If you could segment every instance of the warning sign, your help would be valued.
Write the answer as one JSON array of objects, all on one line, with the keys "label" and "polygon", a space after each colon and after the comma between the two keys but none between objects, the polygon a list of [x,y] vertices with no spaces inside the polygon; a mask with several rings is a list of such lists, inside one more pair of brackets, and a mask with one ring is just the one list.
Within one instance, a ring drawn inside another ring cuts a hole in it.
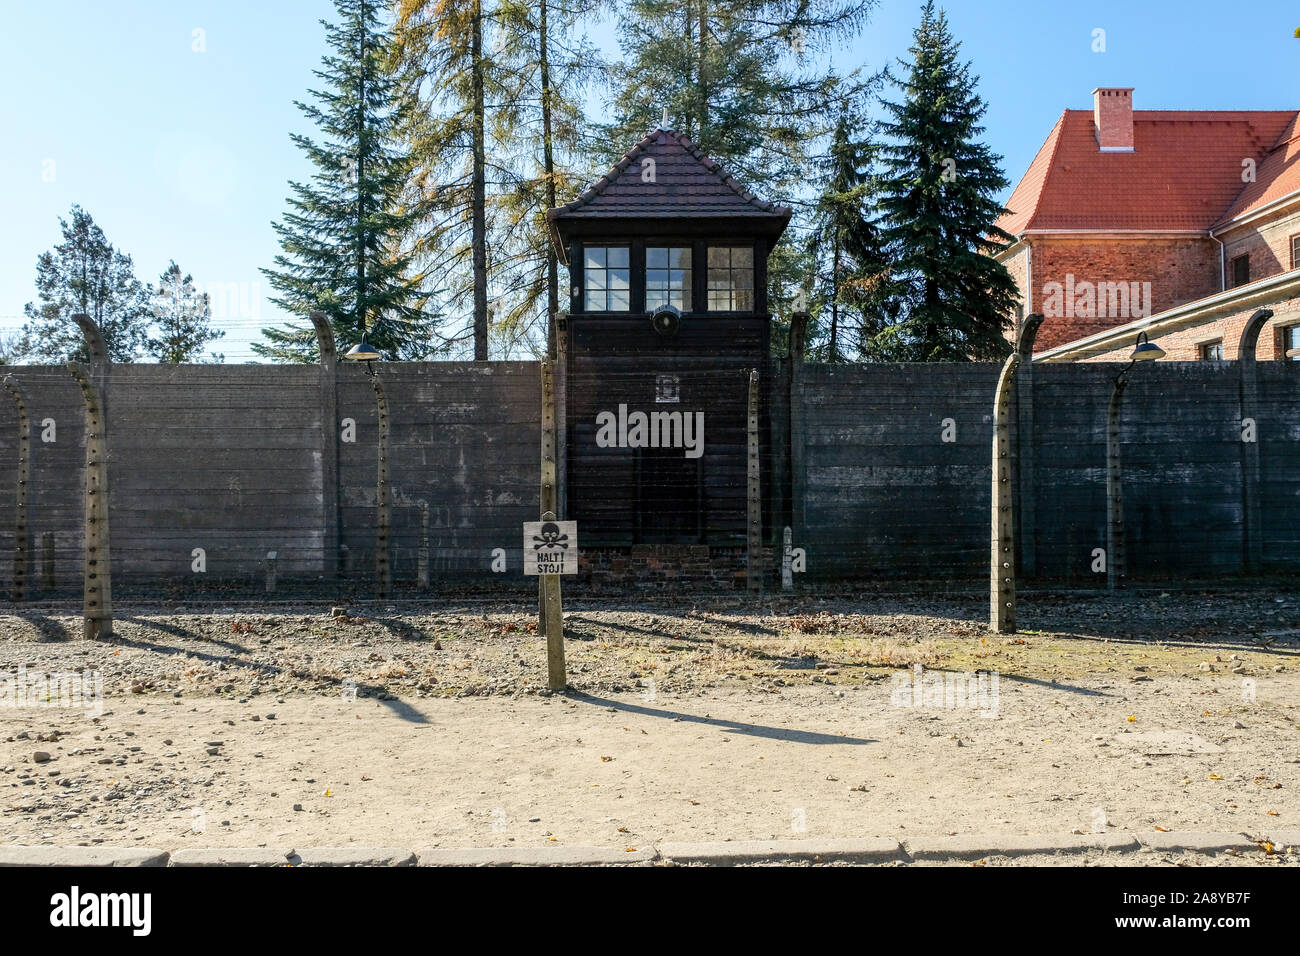
[{"label": "warning sign", "polygon": [[576,574],[578,569],[577,552],[577,521],[572,521],[524,522],[524,571],[525,575]]}]

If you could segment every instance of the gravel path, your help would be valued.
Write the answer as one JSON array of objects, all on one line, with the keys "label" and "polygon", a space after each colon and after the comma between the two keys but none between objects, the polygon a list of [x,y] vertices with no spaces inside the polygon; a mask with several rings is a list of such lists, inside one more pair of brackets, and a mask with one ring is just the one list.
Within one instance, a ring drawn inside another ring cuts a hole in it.
[{"label": "gravel path", "polygon": [[[572,605],[566,615],[571,694],[544,691],[545,654],[531,615],[508,605],[404,606],[233,609],[119,608],[113,641],[84,644],[72,614],[27,610],[0,616],[0,673],[99,672],[104,694],[99,715],[48,706],[0,707],[0,841],[27,844],[131,844],[160,847],[367,844],[411,846],[651,845],[664,841],[1011,833],[1232,831],[1265,839],[1271,831],[1300,830],[1300,693],[1297,601],[1284,593],[1178,594],[1155,592],[1116,597],[1027,597],[1018,637],[989,636],[978,599],[864,598],[779,603],[758,613],[729,599],[623,608]],[[997,678],[996,695],[959,707],[931,694],[936,678],[976,689],[976,670]],[[1259,852],[1261,865],[1284,865],[1295,856]],[[920,666],[922,690],[901,689]]]}]

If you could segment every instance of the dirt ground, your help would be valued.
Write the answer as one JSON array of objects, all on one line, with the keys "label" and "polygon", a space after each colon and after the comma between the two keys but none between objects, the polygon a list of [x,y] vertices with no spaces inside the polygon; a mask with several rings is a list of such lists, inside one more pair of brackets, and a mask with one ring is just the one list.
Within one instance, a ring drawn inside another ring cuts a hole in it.
[{"label": "dirt ground", "polygon": [[[1120,596],[1025,594],[1016,637],[990,635],[979,596],[803,597],[754,606],[728,596],[626,606],[569,603],[566,614],[570,693],[545,692],[545,648],[527,606],[485,602],[297,607],[119,606],[112,641],[83,642],[71,610],[0,609],[0,678],[82,671],[102,677],[102,708],[76,709],[0,699],[0,843],[135,845],[163,848],[366,844],[408,847],[591,845],[640,848],[665,841],[880,836],[902,839],[965,833],[1066,834],[1079,832],[1232,831],[1260,838],[1300,825],[1300,596],[1278,588],[1227,593],[1138,591]],[[1177,865],[1182,855],[1145,853],[1070,862]],[[1296,854],[1258,855],[1216,862],[1295,865]]]}]

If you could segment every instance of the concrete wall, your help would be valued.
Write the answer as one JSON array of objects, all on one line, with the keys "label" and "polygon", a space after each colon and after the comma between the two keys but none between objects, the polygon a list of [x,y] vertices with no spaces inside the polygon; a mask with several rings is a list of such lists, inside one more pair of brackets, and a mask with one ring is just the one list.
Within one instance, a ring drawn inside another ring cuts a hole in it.
[{"label": "concrete wall", "polygon": [[[344,583],[369,588],[375,556],[377,414],[375,394],[362,369],[347,367],[337,370],[337,422],[328,420],[330,371],[314,366],[129,366],[114,366],[109,389],[110,527],[115,591],[129,593],[133,585],[184,591],[195,588],[262,587],[266,553],[277,551],[279,580],[335,587],[333,577],[342,562]],[[538,483],[539,373],[535,363],[391,363],[381,367],[390,407],[389,465],[392,494],[392,555],[395,581],[415,582],[421,547],[426,547],[432,577],[485,571],[495,547],[508,548],[511,568],[519,571],[520,523],[534,511]],[[28,576],[35,596],[78,594],[83,538],[84,409],[80,392],[65,368],[20,366],[12,373],[25,392],[33,430],[29,514],[33,552]],[[16,411],[6,393],[0,408],[0,582],[12,580]],[[53,532],[56,552],[54,589],[43,586],[41,533]],[[56,421],[55,442],[41,441],[44,419]],[[355,442],[342,441],[341,422],[355,420]],[[205,550],[206,572],[193,571],[195,548]],[[420,503],[429,507],[428,536],[423,529]],[[336,542],[346,547],[346,561],[336,559]]]},{"label": "concrete wall", "polygon": [[[989,518],[992,399],[999,367],[990,363],[965,365],[806,365],[798,374],[804,465],[795,474],[794,500],[803,502],[803,522],[795,524],[795,545],[807,549],[810,576],[938,576],[954,572],[974,573],[987,564]],[[947,418],[951,420],[953,442],[943,441]]]},{"label": "concrete wall", "polygon": [[[807,548],[810,577],[897,576],[942,577],[985,573],[988,557],[992,404],[997,368],[991,365],[809,367],[803,369],[801,397],[804,412],[803,525],[796,523],[796,544]],[[1242,443],[1240,368],[1236,363],[1155,363],[1133,369],[1120,410],[1128,573],[1134,578],[1207,577],[1244,570],[1243,468],[1250,465]],[[1036,365],[1022,373],[1012,422],[1021,441],[1019,550],[1022,574],[1088,586],[1104,584],[1104,575],[1092,572],[1093,549],[1106,547],[1106,421],[1113,379],[1121,364]],[[1248,416],[1257,420],[1263,558],[1272,569],[1300,569],[1300,374],[1287,363],[1260,362],[1257,406]],[[956,425],[955,442],[943,442],[942,426],[946,417]]]},{"label": "concrete wall", "polygon": [[[260,593],[266,552],[278,551],[281,596],[373,592],[375,560],[377,417],[372,383],[358,367],[115,366],[109,393],[111,534],[115,593],[209,597],[229,591]],[[762,461],[769,548],[788,522],[808,557],[808,578],[978,578],[987,572],[992,395],[999,369],[995,364],[821,366],[770,362],[769,454]],[[1154,363],[1133,369],[1121,420],[1129,571],[1133,578],[1206,577],[1243,571],[1245,469],[1256,468],[1264,569],[1300,569],[1300,373],[1294,363],[1259,362],[1254,406],[1243,410],[1240,366],[1235,363]],[[413,589],[425,559],[434,591],[441,586],[532,587],[520,573],[521,523],[536,517],[539,471],[540,385],[537,363],[384,364],[380,371],[390,407],[393,578],[398,592]],[[1105,421],[1116,364],[1036,365],[1023,370],[1012,418],[1024,452],[1020,467],[1020,561],[1026,577],[1094,587],[1105,579],[1091,570],[1094,548],[1105,547]],[[79,595],[83,520],[84,425],[81,395],[65,368],[20,366],[12,372],[27,394],[32,427],[29,598]],[[16,414],[8,396],[0,393],[0,597],[6,598],[12,567]],[[615,551],[587,560],[591,581],[654,573],[675,580],[670,550],[621,558]],[[734,579],[742,549],[717,549],[714,568],[696,568],[702,580]],[[55,588],[42,584],[42,532],[53,532]],[[1257,421],[1257,446],[1248,450],[1241,441],[1241,417]],[[495,548],[505,549],[507,572],[490,573]],[[207,573],[192,571],[194,548],[206,550]],[[355,442],[340,440],[343,420],[355,420]],[[45,419],[55,421],[55,442],[41,441]]]}]

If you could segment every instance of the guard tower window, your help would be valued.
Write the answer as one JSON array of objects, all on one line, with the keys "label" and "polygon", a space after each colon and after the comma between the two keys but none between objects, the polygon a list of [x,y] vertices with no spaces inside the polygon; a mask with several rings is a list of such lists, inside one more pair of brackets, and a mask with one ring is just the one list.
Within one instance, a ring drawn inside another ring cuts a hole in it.
[{"label": "guard tower window", "polygon": [[752,312],[754,300],[754,264],[752,247],[712,247],[708,247],[708,307],[710,311]]},{"label": "guard tower window", "polygon": [[691,300],[692,277],[691,260],[692,250],[688,247],[646,247],[646,310],[651,312],[663,305],[671,305],[682,311],[690,311],[692,307]]},{"label": "guard tower window", "polygon": [[595,246],[586,248],[584,270],[586,311],[630,311],[630,281],[629,248],[625,246]]}]

